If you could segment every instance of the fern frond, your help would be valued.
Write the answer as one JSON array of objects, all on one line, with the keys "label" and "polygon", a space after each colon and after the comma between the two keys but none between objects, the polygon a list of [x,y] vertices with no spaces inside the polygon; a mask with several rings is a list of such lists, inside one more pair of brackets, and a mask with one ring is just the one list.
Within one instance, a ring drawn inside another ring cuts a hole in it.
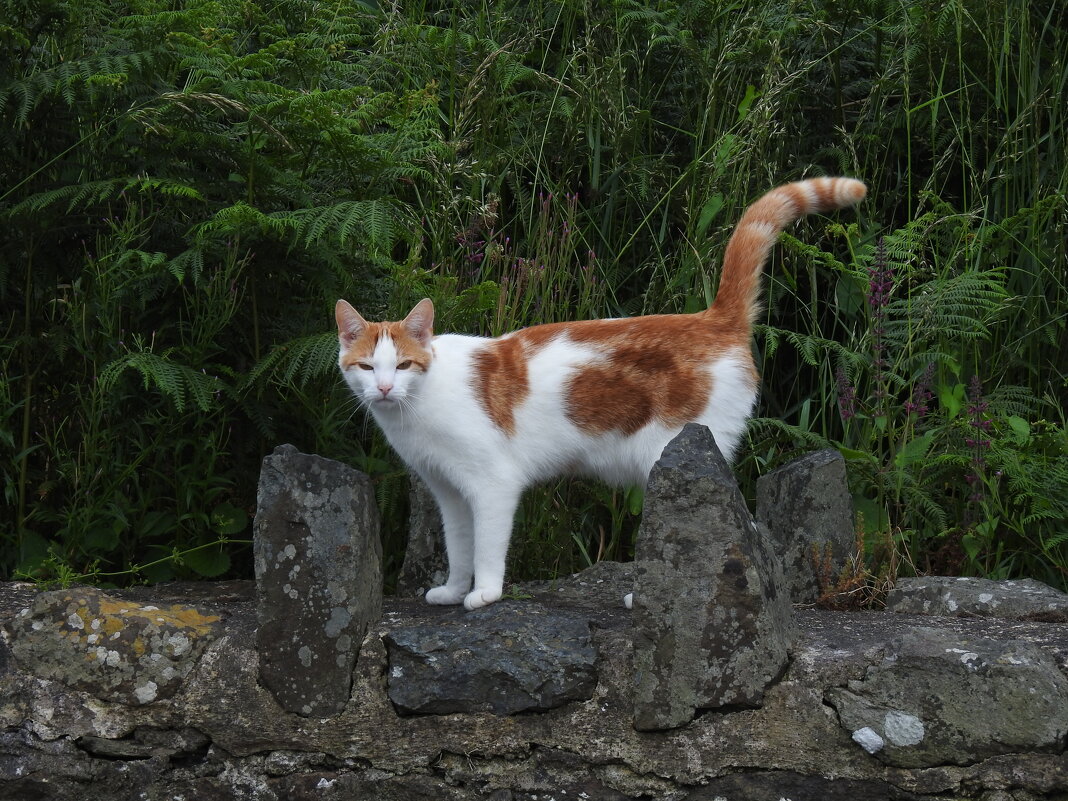
[{"label": "fern frond", "polygon": [[[1068,543],[1068,529],[1065,529],[1050,537],[1042,539],[1042,548],[1048,552],[1052,551],[1067,543]],[[1029,523],[1036,522],[1028,517],[1024,522]]]},{"label": "fern frond", "polygon": [[191,275],[192,282],[196,283],[204,271],[204,252],[198,248],[191,248],[170,259],[168,263],[168,269],[178,282],[182,283],[187,274]]},{"label": "fern frond", "polygon": [[188,399],[192,401],[200,411],[207,412],[212,408],[214,395],[226,388],[221,380],[202,371],[197,371],[185,365],[176,363],[165,357],[148,351],[131,353],[106,365],[99,374],[100,387],[105,392],[110,391],[124,372],[131,368],[141,376],[145,390],[154,388],[173,403],[178,412],[184,411]]},{"label": "fern frond", "polygon": [[168,196],[200,201],[204,199],[200,192],[194,187],[184,182],[164,178],[144,176],[128,180],[125,189],[135,189],[141,193],[157,192],[163,195]]},{"label": "fern frond", "polygon": [[311,381],[332,375],[337,370],[338,352],[338,340],[336,334],[326,333],[299,338],[277,346],[249,371],[246,382],[246,387],[266,378],[279,385],[304,387]]},{"label": "fern frond", "polygon": [[[17,105],[14,117],[16,125],[26,124],[32,112],[46,99],[58,95],[72,108],[80,97],[98,86],[118,85],[128,82],[133,75],[140,76],[157,67],[157,63],[172,56],[163,48],[151,50],[122,53],[91,54],[79,59],[60,62],[55,66],[37,71],[27,77],[11,82],[5,89],[4,99],[9,103],[12,97],[17,98]],[[6,106],[0,104],[0,112]]]},{"label": "fern frond", "polygon": [[30,195],[10,208],[7,214],[13,217],[29,214],[37,214],[54,205],[66,203],[65,213],[69,213],[77,209],[104,202],[117,196],[124,186],[123,179],[113,178],[69,185]]},{"label": "fern frond", "polygon": [[930,489],[922,471],[913,471],[906,469],[894,469],[884,475],[885,484],[883,488],[888,497],[894,497],[894,493],[898,492],[904,506],[914,515],[925,521],[929,527],[935,530],[945,530],[948,519],[946,511],[938,502],[937,497]]},{"label": "fern frond", "polygon": [[770,359],[774,356],[784,338],[794,347],[805,362],[811,366],[817,366],[833,358],[837,363],[850,365],[855,368],[863,362],[862,357],[851,349],[838,341],[815,335],[759,324],[753,327],[756,335],[764,338],[763,349],[765,358]]},{"label": "fern frond", "polygon": [[356,237],[374,254],[388,253],[399,239],[412,239],[415,226],[412,212],[407,205],[393,198],[380,198],[371,200],[345,201],[328,206],[300,210],[285,214],[286,218],[293,222],[295,236],[302,241],[305,247],[310,247],[325,239],[331,239],[341,245]]},{"label": "fern frond", "polygon": [[1012,386],[998,386],[987,392],[985,399],[989,402],[991,411],[995,414],[1002,416],[1016,415],[1027,418],[1037,413],[1043,404],[1042,400],[1036,397],[1031,389],[1027,387],[1011,385]]},{"label": "fern frond", "polygon": [[246,203],[240,201],[232,205],[221,209],[209,219],[193,227],[192,232],[198,242],[204,242],[210,235],[227,234],[237,235],[250,232],[282,238],[292,232],[299,225],[296,213],[280,212],[265,214],[258,209]]},{"label": "fern frond", "polygon": [[751,437],[755,437],[759,434],[767,437],[778,436],[790,439],[800,449],[818,450],[829,446],[828,440],[814,432],[800,428],[777,418],[751,418],[748,422],[747,427]]},{"label": "fern frond", "polygon": [[893,299],[886,308],[885,342],[903,349],[913,343],[956,338],[972,340],[981,339],[989,335],[991,322],[1003,312],[1008,295],[1005,286],[1005,273],[999,269],[987,269],[932,279],[909,297]]}]

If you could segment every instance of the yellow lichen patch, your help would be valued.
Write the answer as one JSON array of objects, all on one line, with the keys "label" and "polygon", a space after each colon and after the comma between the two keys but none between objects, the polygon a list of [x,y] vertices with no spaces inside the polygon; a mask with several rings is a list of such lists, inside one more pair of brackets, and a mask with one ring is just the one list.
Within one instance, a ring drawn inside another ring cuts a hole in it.
[{"label": "yellow lichen patch", "polygon": [[181,684],[204,648],[220,631],[222,617],[179,604],[159,607],[108,596],[91,587],[68,591],[40,593],[26,613],[19,616],[11,647],[14,657],[21,661],[37,660],[50,676],[75,688],[83,689],[104,700],[139,705],[147,704],[172,695]]},{"label": "yellow lichen patch", "polygon": [[212,625],[221,619],[216,615],[205,615],[195,608],[181,605],[172,605],[167,608],[143,607],[124,601],[103,597],[100,599],[99,617],[103,618],[103,631],[109,635],[131,624],[150,623],[157,626],[169,625],[181,629],[192,629],[198,636],[211,633]]},{"label": "yellow lichen patch", "polygon": [[194,629],[198,635],[210,632],[214,624],[220,621],[219,615],[206,615],[192,607],[173,605],[166,611],[160,613],[165,617],[169,618],[174,625],[178,625]]}]

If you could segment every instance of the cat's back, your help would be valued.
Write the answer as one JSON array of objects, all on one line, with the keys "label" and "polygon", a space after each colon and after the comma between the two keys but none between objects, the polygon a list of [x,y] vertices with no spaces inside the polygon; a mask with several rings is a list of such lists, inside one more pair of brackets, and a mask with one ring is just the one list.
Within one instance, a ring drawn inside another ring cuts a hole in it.
[{"label": "cat's back", "polygon": [[729,372],[755,392],[755,376],[749,352],[747,334],[719,324],[706,314],[647,316],[537,325],[495,339],[483,340],[470,350],[472,388],[492,422],[506,434],[515,435],[525,423],[532,429],[542,429],[555,416],[591,437],[611,433],[632,435],[653,422],[672,428],[701,418],[713,397],[718,375]]}]

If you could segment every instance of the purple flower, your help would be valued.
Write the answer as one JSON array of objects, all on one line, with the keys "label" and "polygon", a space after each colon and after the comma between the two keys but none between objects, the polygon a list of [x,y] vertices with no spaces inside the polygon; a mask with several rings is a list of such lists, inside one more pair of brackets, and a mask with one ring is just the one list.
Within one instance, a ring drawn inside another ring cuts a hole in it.
[{"label": "purple flower", "polygon": [[869,291],[867,297],[868,302],[876,316],[881,320],[883,315],[881,310],[887,305],[894,281],[894,272],[892,267],[888,264],[884,238],[878,240],[872,264],[869,270]]},{"label": "purple flower", "polygon": [[839,367],[836,372],[836,378],[838,390],[838,407],[843,421],[853,418],[856,414],[856,407],[857,403],[855,389],[850,382],[843,368]]},{"label": "purple flower", "polygon": [[907,414],[914,414],[919,418],[923,417],[929,412],[928,402],[934,398],[930,388],[933,380],[935,364],[931,361],[913,387],[911,398],[903,405]]},{"label": "purple flower", "polygon": [[974,375],[969,384],[968,397],[970,404],[968,407],[968,411],[970,418],[970,425],[983,430],[989,430],[990,425],[990,421],[984,417],[986,412],[989,407],[989,402],[985,401],[983,397],[983,390],[981,381],[977,375]]}]

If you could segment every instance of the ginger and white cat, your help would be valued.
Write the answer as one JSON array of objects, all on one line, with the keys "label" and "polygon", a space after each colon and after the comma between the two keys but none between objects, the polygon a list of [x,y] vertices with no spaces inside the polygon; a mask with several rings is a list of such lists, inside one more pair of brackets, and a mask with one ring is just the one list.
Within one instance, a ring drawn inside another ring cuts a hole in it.
[{"label": "ginger and white cat", "polygon": [[530,485],[563,474],[581,474],[619,485],[643,485],[665,446],[689,421],[707,425],[727,460],[732,457],[757,399],[759,377],[750,352],[751,326],[759,311],[760,278],[764,263],[781,230],[802,215],[859,203],[867,191],[863,183],[848,178],[819,178],[783,185],[767,193],[745,211],[726,248],[718,294],[709,309],[695,314],[665,315],[537,325],[495,338],[433,333],[434,309],[430,299],[421,300],[402,322],[370,323],[343,299],[335,306],[340,345],[339,365],[348,385],[372,415],[397,453],[427,484],[441,508],[449,567],[448,582],[425,593],[431,604],[463,604],[469,611],[500,600],[514,514],[523,491]]}]

